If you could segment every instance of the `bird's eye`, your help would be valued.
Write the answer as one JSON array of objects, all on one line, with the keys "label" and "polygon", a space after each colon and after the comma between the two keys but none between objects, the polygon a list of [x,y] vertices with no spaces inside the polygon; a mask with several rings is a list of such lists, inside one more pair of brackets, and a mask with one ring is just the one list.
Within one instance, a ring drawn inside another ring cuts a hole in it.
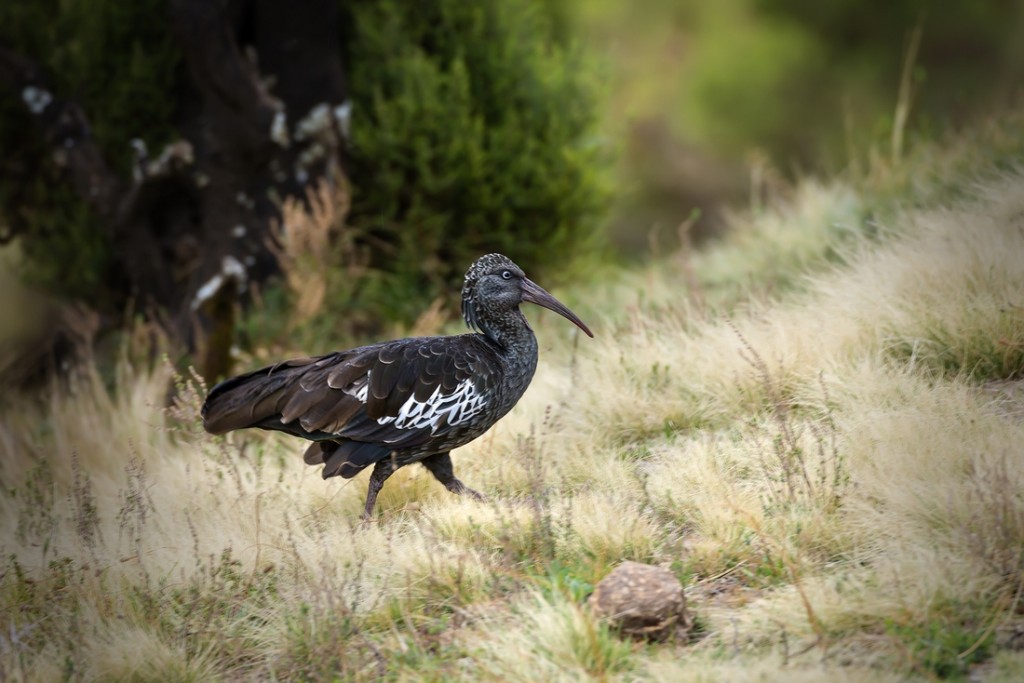
[{"label": "bird's eye", "polygon": [[507,270],[506,270],[502,272],[501,277],[506,280],[510,280],[513,277],[511,272]]}]

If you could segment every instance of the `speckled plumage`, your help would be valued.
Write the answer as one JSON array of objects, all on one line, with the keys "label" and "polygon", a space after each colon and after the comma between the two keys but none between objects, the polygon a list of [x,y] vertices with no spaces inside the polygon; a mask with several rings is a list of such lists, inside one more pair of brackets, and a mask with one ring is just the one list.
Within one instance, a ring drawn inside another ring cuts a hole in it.
[{"label": "speckled plumage", "polygon": [[574,314],[532,281],[508,257],[491,253],[475,261],[466,274],[462,297],[462,312],[468,326],[476,332],[448,337],[420,337],[390,341],[315,357],[290,360],[226,380],[210,391],[202,410],[205,428],[215,434],[251,427],[281,431],[313,441],[305,453],[306,464],[324,464],[323,475],[349,478],[373,464],[364,516],[370,515],[383,482],[398,468],[421,461],[449,491],[480,496],[454,476],[449,452],[481,436],[513,407],[524,394],[536,370],[538,355],[537,339],[518,305],[525,301],[545,306],[568,318],[591,336],[590,331]]}]

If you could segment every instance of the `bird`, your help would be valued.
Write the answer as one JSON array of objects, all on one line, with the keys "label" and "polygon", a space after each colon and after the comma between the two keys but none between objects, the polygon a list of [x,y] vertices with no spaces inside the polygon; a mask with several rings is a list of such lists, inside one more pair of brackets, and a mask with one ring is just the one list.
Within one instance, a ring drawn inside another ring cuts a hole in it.
[{"label": "bird", "polygon": [[459,335],[404,338],[321,355],[287,360],[220,382],[208,393],[201,411],[205,430],[216,435],[247,428],[279,431],[311,441],[303,457],[307,465],[323,465],[322,476],[350,478],[372,465],[362,519],[371,519],[382,484],[399,468],[419,461],[450,492],[484,499],[455,476],[449,452],[483,435],[515,406],[530,384],[538,363],[538,341],[519,305],[526,302],[548,308],[569,320],[593,339],[593,332],[567,307],[525,275],[524,271],[507,257],[493,252],[476,259],[465,274],[460,311],[470,331]]}]

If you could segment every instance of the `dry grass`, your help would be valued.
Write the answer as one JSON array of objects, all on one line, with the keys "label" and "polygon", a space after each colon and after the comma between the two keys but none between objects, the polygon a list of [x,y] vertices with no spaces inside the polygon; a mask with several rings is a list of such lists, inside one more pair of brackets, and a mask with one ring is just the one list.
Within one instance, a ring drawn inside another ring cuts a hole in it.
[{"label": "dry grass", "polygon": [[[460,477],[491,496],[487,503],[453,498],[417,467],[402,470],[384,487],[375,524],[357,524],[366,480],[326,482],[300,461],[295,441],[262,433],[209,438],[197,426],[202,387],[178,377],[177,403],[166,409],[169,369],[122,362],[112,386],[88,369],[41,400],[6,396],[0,434],[0,678],[178,680],[254,679],[441,680],[889,681],[963,676],[1017,681],[1024,662],[1024,428],[1019,393],[1008,390],[1024,373],[1024,174],[1011,172],[975,187],[973,198],[927,210],[908,210],[864,238],[857,235],[866,200],[847,187],[809,184],[797,189],[792,206],[754,216],[734,240],[683,264],[667,261],[607,286],[596,341],[579,341],[564,320],[540,316],[541,370],[523,403],[488,435],[455,454]],[[582,606],[593,585],[623,558],[665,564],[686,581],[701,630],[696,641],[646,645],[620,640]],[[567,292],[573,304],[595,292]]]},{"label": "dry grass", "polygon": [[333,184],[323,181],[307,190],[305,201],[292,197],[287,198],[281,207],[282,221],[269,246],[279,262],[291,299],[289,324],[294,327],[310,320],[321,311],[330,286],[332,268],[341,267],[347,282],[356,282],[366,274],[365,258],[355,246],[353,231],[346,223],[351,201],[350,192],[346,183]]}]

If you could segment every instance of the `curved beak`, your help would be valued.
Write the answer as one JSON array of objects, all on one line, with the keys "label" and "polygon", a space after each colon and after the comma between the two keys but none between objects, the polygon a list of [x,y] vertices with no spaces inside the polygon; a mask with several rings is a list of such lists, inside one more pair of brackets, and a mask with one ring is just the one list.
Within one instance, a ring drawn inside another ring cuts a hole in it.
[{"label": "curved beak", "polygon": [[523,278],[522,285],[522,295],[523,301],[530,302],[554,311],[572,322],[590,337],[595,337],[590,329],[567,307],[540,286],[527,278]]}]

